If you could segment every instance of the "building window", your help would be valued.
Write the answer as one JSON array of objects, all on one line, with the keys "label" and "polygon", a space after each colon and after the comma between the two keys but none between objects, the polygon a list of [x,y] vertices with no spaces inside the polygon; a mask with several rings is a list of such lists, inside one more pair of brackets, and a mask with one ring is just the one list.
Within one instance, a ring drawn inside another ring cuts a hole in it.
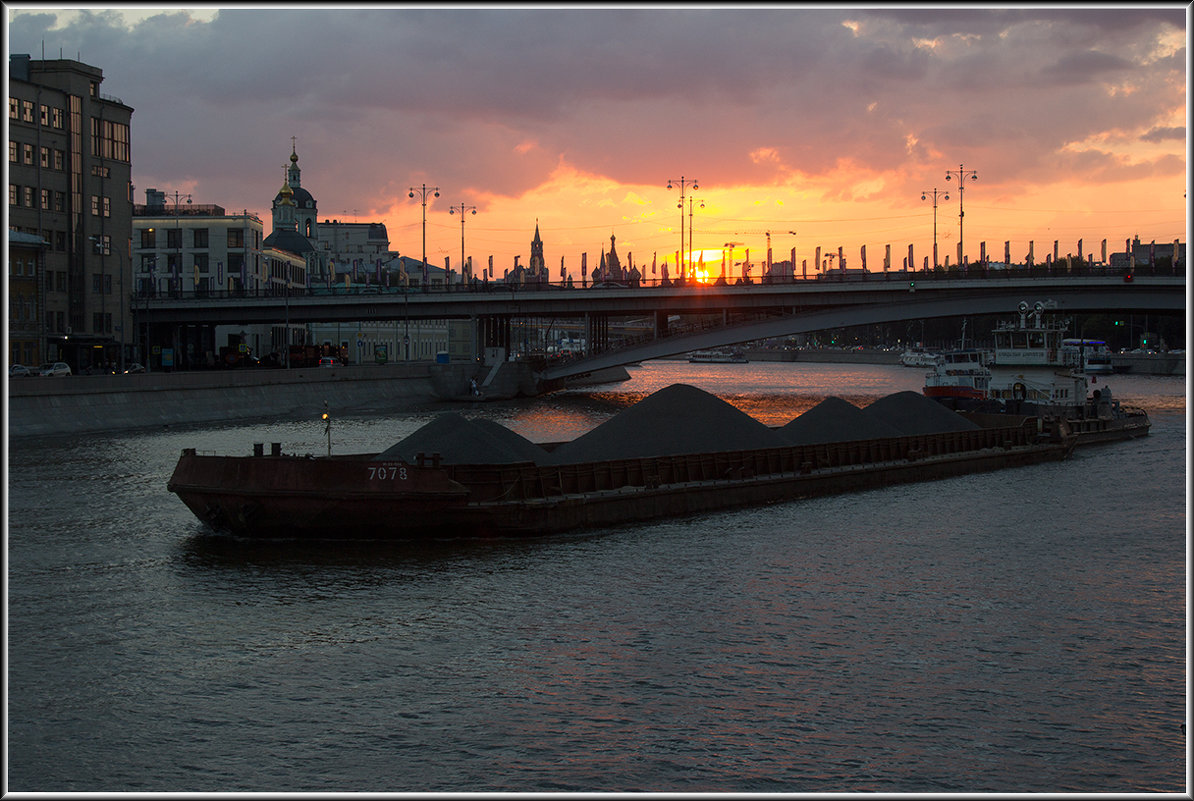
[{"label": "building window", "polygon": [[26,101],[22,101],[22,121],[30,123],[34,122],[34,105],[32,101],[24,100]]},{"label": "building window", "polygon": [[209,273],[209,255],[205,253],[199,254],[194,254],[194,264],[198,269],[200,273]]},{"label": "building window", "polygon": [[19,148],[18,143],[13,140],[10,140],[10,163],[17,163],[19,160]]},{"label": "building window", "polygon": [[50,160],[50,148],[44,146],[40,148],[40,166],[45,169],[49,169],[51,161]]},{"label": "building window", "polygon": [[98,196],[92,194],[91,199],[91,212],[92,216],[99,216],[100,212],[100,200]]},{"label": "building window", "polygon": [[92,292],[96,294],[102,293],[103,289],[103,273],[93,273],[93,281]]},{"label": "building window", "polygon": [[65,192],[55,191],[54,194],[54,210],[58,212],[65,212]]},{"label": "building window", "polygon": [[67,242],[66,231],[60,230],[55,232],[55,249],[60,252],[65,252],[67,249]]},{"label": "building window", "polygon": [[166,247],[169,248],[181,248],[181,233],[180,229],[175,228],[166,229],[167,238]]},{"label": "building window", "polygon": [[49,106],[42,104],[40,107],[40,124],[43,126],[49,126]]},{"label": "building window", "polygon": [[91,118],[91,141],[92,155],[125,162],[129,162],[129,126],[124,124],[98,118]]},{"label": "building window", "polygon": [[17,205],[19,198],[19,187],[15,184],[10,184],[10,205]]},{"label": "building window", "polygon": [[56,148],[54,151],[54,164],[53,169],[60,171],[64,171],[65,157],[65,152]]},{"label": "building window", "polygon": [[23,150],[23,162],[27,165],[34,165],[34,149],[32,144],[23,144],[22,148]]},{"label": "building window", "polygon": [[61,130],[63,127],[63,121],[64,115],[62,109],[56,107],[51,110],[51,124],[53,128]]},{"label": "building window", "polygon": [[[64,293],[67,291],[67,273],[64,271],[60,271],[55,274],[56,281],[55,282],[55,288],[57,292]],[[57,330],[61,330],[61,326],[60,328]]]},{"label": "building window", "polygon": [[15,120],[19,120],[19,99],[10,96],[10,119]]},{"label": "building window", "polygon": [[47,189],[40,189],[40,208],[43,210],[50,210],[51,206],[51,190]]},{"label": "building window", "polygon": [[209,248],[209,236],[208,229],[193,229],[193,246],[196,248]]},{"label": "building window", "polygon": [[104,217],[111,217],[111,204],[110,197],[104,196],[102,200],[103,214]]},{"label": "building window", "polygon": [[34,204],[33,187],[27,187],[22,188],[24,189],[24,205],[29,208],[33,208]]},{"label": "building window", "polygon": [[242,229],[228,229],[228,248],[244,248],[244,237]]},{"label": "building window", "polygon": [[156,246],[155,228],[141,229],[141,248],[155,248]]}]

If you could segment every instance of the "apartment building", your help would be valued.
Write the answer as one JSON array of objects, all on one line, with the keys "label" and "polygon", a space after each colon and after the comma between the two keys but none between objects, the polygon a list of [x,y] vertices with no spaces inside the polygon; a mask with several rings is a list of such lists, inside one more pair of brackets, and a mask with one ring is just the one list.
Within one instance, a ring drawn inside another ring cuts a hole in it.
[{"label": "apartment building", "polygon": [[132,202],[130,125],[133,109],[117,98],[100,92],[104,73],[98,68],[69,59],[36,60],[25,54],[11,54],[9,78],[9,231],[33,235],[46,243],[41,259],[32,264],[38,274],[20,276],[33,281],[38,318],[31,327],[40,361],[65,361],[77,372],[119,362],[132,354],[135,343],[129,299],[132,291],[130,270]]}]

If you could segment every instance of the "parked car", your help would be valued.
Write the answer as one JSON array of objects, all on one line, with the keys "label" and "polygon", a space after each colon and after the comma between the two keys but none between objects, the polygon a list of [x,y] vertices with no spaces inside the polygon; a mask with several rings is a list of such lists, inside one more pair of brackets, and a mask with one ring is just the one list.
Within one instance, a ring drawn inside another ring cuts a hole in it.
[{"label": "parked car", "polygon": [[63,362],[49,363],[43,364],[40,369],[40,375],[44,377],[65,376],[72,376],[72,371],[70,366]]},{"label": "parked car", "polygon": [[323,368],[331,368],[343,366],[341,361],[333,357],[324,357],[320,359],[318,367]]},{"label": "parked car", "polygon": [[10,378],[17,377],[25,377],[32,376],[33,372],[26,366],[19,364],[12,364],[9,372]]},{"label": "parked car", "polygon": [[127,364],[124,374],[137,374],[146,372],[146,368],[139,363],[133,362]]}]

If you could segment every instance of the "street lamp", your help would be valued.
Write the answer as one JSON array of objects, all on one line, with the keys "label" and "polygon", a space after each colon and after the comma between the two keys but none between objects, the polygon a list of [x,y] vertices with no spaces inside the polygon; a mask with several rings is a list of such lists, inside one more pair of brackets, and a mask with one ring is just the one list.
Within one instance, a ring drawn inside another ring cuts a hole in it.
[{"label": "street lamp", "polygon": [[449,213],[454,214],[458,212],[461,214],[461,260],[460,265],[461,275],[463,279],[465,260],[465,242],[464,233],[465,215],[466,211],[471,211],[471,214],[476,215],[477,211],[475,206],[467,206],[462,202],[459,207],[450,207]]},{"label": "street lamp", "polygon": [[409,197],[414,199],[416,191],[420,194],[422,205],[422,256],[423,288],[425,292],[428,281],[428,272],[426,260],[426,218],[427,196],[428,192],[433,192],[435,197],[439,198],[440,194],[437,187],[429,188],[424,184],[419,187],[411,187],[409,191]]},{"label": "street lamp", "polygon": [[182,199],[185,199],[188,204],[191,204],[192,198],[190,193],[172,192],[162,192],[164,199],[168,200],[173,199],[174,205],[174,215],[176,219],[176,234],[178,238],[177,244],[178,252],[177,261],[175,265],[174,273],[177,277],[177,290],[181,296],[182,286],[182,280],[181,276],[183,252],[181,234],[181,229],[179,217],[179,205]]},{"label": "street lamp", "polygon": [[678,265],[680,272],[680,276],[683,280],[685,276],[684,260],[683,256],[685,240],[684,235],[684,211],[685,187],[690,183],[693,190],[699,188],[696,179],[686,179],[683,175],[679,180],[669,179],[667,187],[669,190],[673,188],[674,183],[679,184],[680,194],[680,201],[677,207],[681,209],[680,219],[681,223],[680,252],[680,262]]},{"label": "street lamp", "polygon": [[[688,251],[690,258],[693,251],[693,243],[692,239],[693,235],[693,208],[694,198],[689,195],[689,224],[688,228],[689,244]],[[700,208],[704,208],[705,204],[703,200],[700,200]],[[693,188],[696,188],[695,183]]]},{"label": "street lamp", "polygon": [[963,201],[964,184],[966,179],[977,180],[977,173],[971,169],[968,174],[960,163],[958,171],[947,171],[944,179],[949,180],[956,175],[958,180],[959,204],[959,249],[958,258],[959,264],[962,262],[964,250],[963,243],[963,220],[964,216]]},{"label": "street lamp", "polygon": [[[935,270],[938,265],[937,222],[938,194],[938,188],[932,188],[931,193],[933,201],[933,264]],[[928,199],[929,195],[929,191],[927,190],[922,193],[922,201]],[[947,193],[941,192],[941,200],[948,200],[949,197]]]}]

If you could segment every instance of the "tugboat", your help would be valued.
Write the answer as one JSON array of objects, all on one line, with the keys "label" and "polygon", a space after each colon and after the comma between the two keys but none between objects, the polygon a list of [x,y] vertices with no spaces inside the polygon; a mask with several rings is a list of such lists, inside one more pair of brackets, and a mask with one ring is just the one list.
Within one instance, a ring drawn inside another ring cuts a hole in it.
[{"label": "tugboat", "polygon": [[[1033,307],[1022,301],[1019,305],[1018,319],[1001,323],[993,331],[995,347],[987,365],[951,369],[945,360],[926,378],[924,393],[972,416],[998,414],[1024,415],[1060,421],[1077,436],[1077,444],[1133,438],[1148,435],[1151,424],[1145,410],[1122,407],[1106,384],[1092,389],[1098,379],[1087,375],[1080,348],[1064,347],[1064,336],[1069,320],[1045,317],[1046,304],[1039,302]],[[985,381],[987,385],[985,395],[977,388]]]},{"label": "tugboat", "polygon": [[958,348],[941,352],[933,366],[934,370],[927,374],[923,394],[927,397],[932,398],[953,409],[986,400],[989,392],[991,372],[988,366],[991,357],[988,352],[972,347],[966,347],[965,342],[966,321],[964,319],[961,340]]}]

